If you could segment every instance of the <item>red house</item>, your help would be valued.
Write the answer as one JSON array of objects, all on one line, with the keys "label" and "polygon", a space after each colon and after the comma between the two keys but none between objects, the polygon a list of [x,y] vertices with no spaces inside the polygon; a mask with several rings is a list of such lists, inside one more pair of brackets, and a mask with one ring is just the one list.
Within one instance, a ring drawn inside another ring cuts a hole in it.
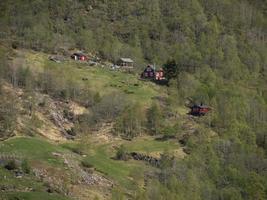
[{"label": "red house", "polygon": [[75,53],[71,55],[71,58],[78,61],[78,60],[81,61],[86,61],[87,59],[86,55],[82,53]]},{"label": "red house", "polygon": [[159,70],[155,70],[151,65],[148,65],[143,72],[140,77],[142,78],[140,79],[144,79],[153,81],[158,84],[163,85],[168,85],[168,80],[165,78],[164,71],[161,67]]},{"label": "red house", "polygon": [[190,115],[199,116],[203,116],[208,113],[211,109],[210,107],[203,105],[195,105],[197,104],[194,105],[190,107],[191,109],[190,113],[189,113]]},{"label": "red house", "polygon": [[160,68],[160,69],[156,71],[155,76],[155,80],[158,81],[165,80],[164,72],[162,68]]}]

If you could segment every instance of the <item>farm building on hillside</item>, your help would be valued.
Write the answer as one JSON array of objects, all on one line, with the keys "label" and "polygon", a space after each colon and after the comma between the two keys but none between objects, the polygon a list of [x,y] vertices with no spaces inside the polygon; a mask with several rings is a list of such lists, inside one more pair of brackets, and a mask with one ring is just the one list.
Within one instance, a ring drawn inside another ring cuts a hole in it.
[{"label": "farm building on hillside", "polygon": [[145,69],[141,75],[141,78],[148,79],[154,79],[155,77],[155,72],[154,68],[150,65],[148,65]]},{"label": "farm building on hillside", "polygon": [[123,68],[128,69],[132,69],[134,66],[134,61],[132,59],[128,58],[120,58],[117,63],[117,65],[121,67],[123,70]]},{"label": "farm building on hillside", "polygon": [[164,72],[162,68],[161,68],[155,72],[155,80],[160,81],[165,80]]},{"label": "farm building on hillside", "polygon": [[145,69],[141,75],[141,78],[146,79],[152,79],[156,81],[160,81],[165,80],[164,72],[162,68],[158,69],[160,70],[156,70],[150,65],[148,65]]},{"label": "farm building on hillside", "polygon": [[203,116],[208,113],[211,109],[210,107],[200,104],[202,105],[199,105],[196,104],[190,107],[191,109],[191,110],[189,114],[196,116]]},{"label": "farm building on hillside", "polygon": [[80,52],[76,53],[75,53],[71,55],[71,58],[77,61],[79,60],[82,61],[86,61],[87,60],[87,56],[84,54]]}]

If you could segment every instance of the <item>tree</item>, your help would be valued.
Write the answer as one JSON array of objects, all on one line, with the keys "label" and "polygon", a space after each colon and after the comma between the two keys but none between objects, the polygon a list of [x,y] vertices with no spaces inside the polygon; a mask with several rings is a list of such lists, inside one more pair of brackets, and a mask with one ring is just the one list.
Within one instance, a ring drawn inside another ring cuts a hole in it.
[{"label": "tree", "polygon": [[121,134],[123,137],[131,139],[132,138],[142,134],[144,122],[144,116],[142,111],[140,105],[136,104],[126,107],[125,109],[122,113],[120,117],[116,120],[115,129],[116,130],[114,130],[116,134]]},{"label": "tree", "polygon": [[93,123],[97,123],[102,122],[115,120],[121,113],[125,109],[126,103],[124,95],[119,93],[112,93],[102,97],[101,100],[92,107],[92,111],[91,122]]},{"label": "tree", "polygon": [[16,125],[16,118],[17,112],[16,103],[15,99],[11,96],[7,94],[0,94],[0,138],[4,138],[8,137],[12,135]]},{"label": "tree", "polygon": [[157,103],[153,102],[151,107],[147,112],[147,127],[150,133],[154,135],[156,135],[160,133],[160,130],[162,126],[163,122],[163,118],[160,107],[159,106]]},{"label": "tree", "polygon": [[165,75],[165,77],[169,80],[176,77],[178,73],[178,67],[175,60],[168,60],[166,64],[164,64],[163,68]]},{"label": "tree", "polygon": [[117,150],[116,155],[116,159],[121,160],[127,160],[128,158],[127,152],[125,146],[124,145],[120,145],[120,146]]},{"label": "tree", "polygon": [[249,176],[249,179],[246,185],[246,191],[247,199],[252,200],[258,199],[259,200],[263,200],[267,198],[265,190],[264,182],[263,178],[259,176],[259,175],[255,173],[251,173]]}]

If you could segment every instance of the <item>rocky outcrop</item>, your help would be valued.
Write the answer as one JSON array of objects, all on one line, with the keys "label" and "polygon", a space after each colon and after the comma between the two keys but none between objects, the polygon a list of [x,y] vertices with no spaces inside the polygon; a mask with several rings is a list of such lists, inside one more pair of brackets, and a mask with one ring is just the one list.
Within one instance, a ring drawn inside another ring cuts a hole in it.
[{"label": "rocky outcrop", "polygon": [[146,155],[141,153],[133,152],[129,154],[131,155],[130,156],[135,160],[142,161],[144,161],[148,163],[153,166],[158,167],[159,167],[160,163],[160,159],[152,157],[153,156]]}]

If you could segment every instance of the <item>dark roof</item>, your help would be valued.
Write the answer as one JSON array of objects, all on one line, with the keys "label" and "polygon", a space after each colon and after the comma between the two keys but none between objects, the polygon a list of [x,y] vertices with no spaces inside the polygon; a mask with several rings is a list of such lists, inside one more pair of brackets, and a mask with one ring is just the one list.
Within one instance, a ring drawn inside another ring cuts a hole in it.
[{"label": "dark roof", "polygon": [[77,53],[73,53],[73,55],[80,56],[86,56],[86,55],[80,52],[75,52]]},{"label": "dark roof", "polygon": [[204,105],[198,105],[196,104],[191,107],[192,108],[210,108],[208,106]]},{"label": "dark roof", "polygon": [[149,72],[154,72],[155,71],[154,68],[148,65],[145,69],[144,71]]}]

